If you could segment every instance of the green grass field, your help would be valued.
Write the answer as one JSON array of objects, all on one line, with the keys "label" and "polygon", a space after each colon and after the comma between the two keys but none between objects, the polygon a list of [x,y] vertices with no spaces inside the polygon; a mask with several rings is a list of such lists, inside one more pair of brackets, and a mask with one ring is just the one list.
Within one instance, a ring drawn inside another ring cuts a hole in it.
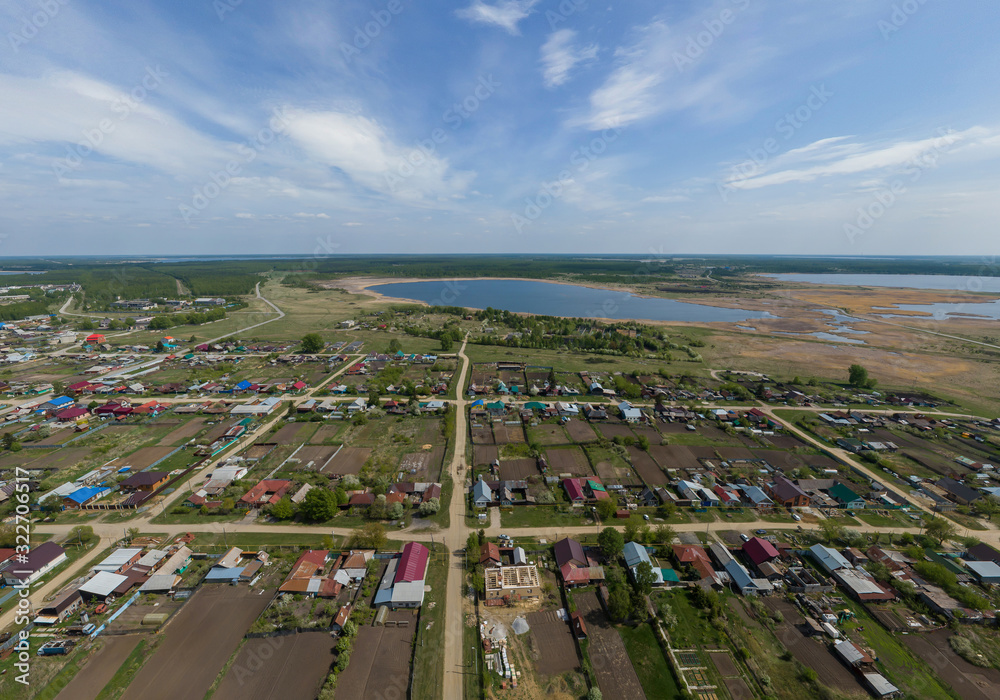
[{"label": "green grass field", "polygon": [[634,627],[622,626],[618,628],[631,661],[648,700],[676,700],[683,697],[680,687],[665,658],[652,628],[647,623]]}]

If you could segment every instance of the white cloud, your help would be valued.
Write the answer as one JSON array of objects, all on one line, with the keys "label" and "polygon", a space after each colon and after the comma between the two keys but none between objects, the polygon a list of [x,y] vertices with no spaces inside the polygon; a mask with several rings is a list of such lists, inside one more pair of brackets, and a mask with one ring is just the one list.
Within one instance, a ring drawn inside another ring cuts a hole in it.
[{"label": "white cloud", "polygon": [[358,227],[364,225],[360,222],[356,222],[352,221],[350,222],[346,222],[342,223],[342,226],[347,227]]},{"label": "white cloud", "polygon": [[293,217],[303,219],[328,219],[331,217],[325,213],[311,213],[299,212],[294,214],[293,213]]},{"label": "white cloud", "polygon": [[491,24],[498,26],[513,34],[519,34],[518,23],[530,15],[533,8],[540,0],[500,0],[494,5],[487,4],[481,0],[474,0],[468,8],[461,9],[456,12],[458,16],[476,23]]},{"label": "white cloud", "polygon": [[[809,182],[828,177],[874,173],[904,168],[933,168],[939,159],[949,152],[974,146],[992,147],[995,134],[981,127],[974,127],[961,132],[943,132],[934,137],[918,140],[901,141],[888,144],[866,144],[839,137],[824,139],[781,155],[748,178],[735,173],[730,175],[725,182],[731,187],[747,190],[798,182]],[[869,177],[860,183],[861,188],[871,187],[872,181]]]},{"label": "white cloud", "polygon": [[235,214],[236,218],[245,219],[254,219],[255,215],[252,213],[243,212],[239,212]]},{"label": "white cloud", "polygon": [[545,85],[550,88],[560,86],[568,81],[570,72],[578,64],[595,60],[598,52],[598,47],[595,43],[584,47],[574,47],[572,44],[577,32],[569,29],[562,29],[551,34],[541,49],[541,61],[543,68],[543,77]]},{"label": "white cloud", "polygon": [[287,131],[290,137],[311,158],[330,167],[336,168],[353,181],[367,188],[399,199],[412,201],[447,198],[465,191],[472,180],[474,173],[451,170],[447,160],[413,147],[408,148],[394,142],[379,122],[359,114],[333,111],[317,112],[287,107]]},{"label": "white cloud", "polygon": [[84,162],[92,152],[128,163],[148,165],[170,173],[202,171],[230,157],[226,146],[191,128],[163,110],[152,106],[151,100],[137,102],[126,94],[130,91],[76,72],[55,72],[42,79],[0,74],[0,93],[5,97],[0,103],[0,144],[28,142],[66,144],[69,148],[59,159],[72,152]]}]

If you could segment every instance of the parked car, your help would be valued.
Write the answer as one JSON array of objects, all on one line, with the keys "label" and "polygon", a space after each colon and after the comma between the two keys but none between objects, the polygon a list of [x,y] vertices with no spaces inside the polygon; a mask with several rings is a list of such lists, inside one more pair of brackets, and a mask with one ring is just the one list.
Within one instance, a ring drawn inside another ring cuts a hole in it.
[{"label": "parked car", "polygon": [[797,522],[800,521],[801,521],[801,516],[795,513],[794,512],[791,516],[793,520]]},{"label": "parked car", "polygon": [[758,535],[765,535],[767,534],[767,530],[763,529],[759,529],[754,532]]},{"label": "parked car", "polygon": [[740,533],[740,538],[745,542],[749,541],[750,537],[744,533]]}]

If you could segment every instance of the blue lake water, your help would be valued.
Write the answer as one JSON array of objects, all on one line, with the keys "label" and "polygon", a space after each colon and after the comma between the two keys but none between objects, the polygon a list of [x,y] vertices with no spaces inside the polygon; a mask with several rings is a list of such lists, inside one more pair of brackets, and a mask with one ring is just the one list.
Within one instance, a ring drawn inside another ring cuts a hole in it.
[{"label": "blue lake water", "polygon": [[32,274],[44,274],[44,270],[39,271],[23,270],[24,271],[16,270],[8,271],[4,270],[0,270],[0,275],[9,275]]},{"label": "blue lake water", "polygon": [[372,290],[387,296],[420,301],[433,305],[456,306],[479,309],[490,307],[514,312],[565,317],[627,319],[663,321],[714,322],[738,322],[759,318],[775,318],[769,313],[709,306],[659,298],[640,297],[630,293],[579,286],[526,280],[488,280],[402,282],[373,286]]},{"label": "blue lake water", "polygon": [[1000,293],[1000,277],[935,275],[879,274],[862,274],[834,273],[826,274],[790,273],[788,274],[769,274],[764,276],[786,281],[828,285],[901,288],[971,292],[991,292]]}]

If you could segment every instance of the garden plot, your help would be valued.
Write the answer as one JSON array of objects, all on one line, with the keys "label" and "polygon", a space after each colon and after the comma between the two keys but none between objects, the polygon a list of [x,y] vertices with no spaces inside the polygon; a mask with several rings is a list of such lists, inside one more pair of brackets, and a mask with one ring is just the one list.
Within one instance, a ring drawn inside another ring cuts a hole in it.
[{"label": "garden plot", "polygon": [[[38,469],[53,470],[76,467],[86,460],[92,457],[92,452],[90,448],[64,448],[51,452],[45,451],[44,455],[25,465],[25,469],[32,470]],[[31,450],[23,450],[29,458],[37,456],[38,452]],[[6,468],[8,463],[5,458],[4,467]]]},{"label": "garden plot", "polygon": [[372,452],[372,448],[345,447],[340,450],[334,458],[327,463],[323,470],[323,473],[332,476],[336,476],[355,475],[359,473]]},{"label": "garden plot", "polygon": [[610,440],[616,437],[635,437],[629,425],[624,423],[603,423],[596,426],[601,435]]},{"label": "garden plot", "polygon": [[317,425],[312,423],[288,423],[279,429],[269,440],[281,445],[301,444],[309,441],[317,429]]},{"label": "garden plot", "polygon": [[541,611],[528,614],[526,618],[536,647],[540,654],[536,662],[538,673],[545,675],[557,675],[580,668],[580,664],[573,638],[573,633],[567,621],[559,618],[555,611]]},{"label": "garden plot", "polygon": [[602,609],[595,593],[589,591],[574,596],[579,610],[583,616],[589,632],[588,654],[603,695],[608,698],[646,698],[643,690],[620,635],[610,624]]},{"label": "garden plot", "polygon": [[497,444],[525,443],[526,441],[523,428],[519,421],[516,425],[508,425],[504,423],[497,422],[492,424],[494,439]]},{"label": "garden plot", "polygon": [[520,458],[522,459],[501,460],[500,469],[500,479],[505,480],[524,480],[532,476],[538,476],[540,473],[537,466],[537,461],[533,458]]},{"label": "garden plot", "polygon": [[422,452],[404,454],[400,462],[399,469],[404,472],[404,478],[410,477],[417,481],[439,482],[444,454],[444,446],[436,446],[430,450]]},{"label": "garden plot", "polygon": [[627,447],[631,462],[635,470],[647,485],[652,486],[665,486],[669,481],[666,475],[648,453],[634,446]]},{"label": "garden plot", "polygon": [[807,466],[807,462],[804,456],[793,453],[776,450],[755,449],[751,452],[758,458],[763,460],[772,467],[785,471],[789,471]]},{"label": "garden plot", "polygon": [[755,454],[745,447],[727,446],[722,446],[714,449],[722,460],[731,462],[736,461],[750,461],[756,459]]},{"label": "garden plot", "polygon": [[951,630],[942,629],[930,633],[906,635],[899,637],[918,657],[930,665],[944,681],[949,686],[965,700],[991,700],[997,697],[997,691],[1000,686],[1000,671],[993,668],[981,668],[971,664],[954,652],[947,640],[954,634]]},{"label": "garden plot", "polygon": [[588,460],[582,448],[576,447],[548,449],[544,451],[550,474],[558,475],[566,473],[578,476],[588,476],[593,474]]},{"label": "garden plot", "polygon": [[330,444],[335,443],[342,429],[342,424],[325,424],[320,426],[310,439],[310,444]]},{"label": "garden plot", "polygon": [[474,466],[486,466],[490,465],[499,458],[499,450],[496,446],[488,445],[475,445],[473,449],[473,458]]},{"label": "garden plot", "polygon": [[808,445],[800,440],[796,437],[789,435],[775,435],[771,436],[766,436],[764,440],[770,443],[774,448],[791,450],[795,449],[808,447]]},{"label": "garden plot", "polygon": [[121,468],[128,466],[131,467],[132,471],[141,471],[146,469],[165,458],[178,448],[171,446],[155,446],[140,448],[131,454],[114,460],[106,465],[110,467]]},{"label": "garden plot", "polygon": [[[353,647],[350,664],[339,676],[335,697],[344,700],[382,700],[389,697],[405,698],[409,687],[411,647],[419,619],[409,612],[396,611],[389,614],[388,620],[396,624],[379,627],[363,626],[359,631]],[[405,622],[407,626],[398,626],[400,622]]]},{"label": "garden plot", "polygon": [[470,424],[471,426],[470,431],[473,444],[480,445],[492,445],[496,444],[491,427],[487,424]]},{"label": "garden plot", "polygon": [[577,443],[583,443],[592,442],[598,438],[590,424],[582,420],[570,420],[564,427],[572,440]]},{"label": "garden plot", "polygon": [[662,469],[670,469],[701,470],[701,465],[691,448],[685,445],[651,445],[649,453]]},{"label": "garden plot", "polygon": [[[198,417],[181,424],[161,439],[161,444],[168,445],[177,445],[182,444],[199,433],[205,427],[205,419]],[[158,422],[151,425],[154,426],[165,425],[167,422]]]},{"label": "garden plot", "polygon": [[290,467],[295,470],[322,471],[341,448],[337,446],[313,445],[304,445],[294,453],[294,459],[299,461]]},{"label": "garden plot", "polygon": [[98,696],[142,639],[139,635],[119,636],[102,637],[102,646],[86,663],[67,686],[56,696],[56,700],[92,700]]},{"label": "garden plot", "polygon": [[568,436],[565,429],[560,424],[539,424],[541,425],[527,427],[530,442],[545,445],[558,445],[569,444],[571,441]]},{"label": "garden plot", "polygon": [[248,640],[227,672],[213,698],[217,700],[264,700],[277,697],[289,700],[313,700],[318,694],[335,659],[333,649],[336,641],[326,632],[305,632],[292,635],[268,638],[257,638]]},{"label": "garden plot", "polygon": [[223,419],[213,425],[209,431],[201,438],[200,442],[206,444],[211,444],[220,438],[233,427],[237,425],[240,421]]}]

